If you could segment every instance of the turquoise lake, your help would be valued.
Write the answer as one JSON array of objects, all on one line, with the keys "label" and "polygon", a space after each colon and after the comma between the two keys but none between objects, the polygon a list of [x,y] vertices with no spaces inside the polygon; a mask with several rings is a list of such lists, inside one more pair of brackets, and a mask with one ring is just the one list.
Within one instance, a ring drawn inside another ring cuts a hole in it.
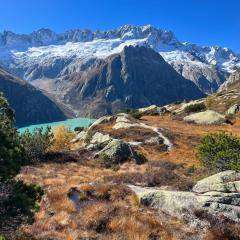
[{"label": "turquoise lake", "polygon": [[95,122],[95,119],[81,118],[77,118],[73,119],[68,119],[64,121],[55,122],[42,124],[32,125],[25,127],[19,128],[18,131],[19,133],[23,133],[24,132],[28,129],[31,133],[35,128],[41,128],[45,129],[49,126],[52,128],[54,128],[58,126],[63,125],[66,127],[72,129],[70,130],[74,130],[75,127],[87,127],[94,122]]}]

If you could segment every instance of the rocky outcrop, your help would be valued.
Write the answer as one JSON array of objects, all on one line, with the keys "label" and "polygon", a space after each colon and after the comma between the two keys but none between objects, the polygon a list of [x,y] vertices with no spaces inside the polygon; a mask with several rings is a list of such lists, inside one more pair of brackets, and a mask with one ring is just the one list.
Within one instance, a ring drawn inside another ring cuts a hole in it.
[{"label": "rocky outcrop", "polygon": [[4,70],[0,69],[0,92],[2,92],[9,102],[11,107],[15,110],[16,120],[16,126],[24,126],[32,124],[36,124],[41,123],[58,121],[66,119],[66,117],[62,110],[46,95],[41,91],[28,83],[20,79],[15,77]]},{"label": "rocky outcrop", "polygon": [[112,138],[108,135],[110,134],[103,134],[99,132],[96,132],[92,137],[89,144],[88,143],[87,149],[91,150],[95,150],[100,149],[104,147],[111,141],[112,141]]},{"label": "rocky outcrop", "polygon": [[184,117],[184,121],[197,123],[198,124],[221,124],[225,122],[226,121],[225,116],[216,112],[211,110],[207,110],[202,112],[190,114],[189,116]]},{"label": "rocky outcrop", "polygon": [[207,227],[205,220],[198,218],[196,213],[200,211],[205,212],[219,219],[225,218],[235,222],[240,223],[240,191],[239,184],[240,174],[234,171],[226,171],[209,177],[198,182],[193,188],[193,192],[171,191],[162,190],[151,188],[145,188],[134,186],[129,186],[139,197],[142,204],[149,206],[155,209],[169,214],[178,218],[185,219],[194,227],[200,227],[198,226]]},{"label": "rocky outcrop", "polygon": [[193,191],[197,193],[201,193],[212,192],[212,191],[217,192],[229,192],[227,193],[234,192],[240,192],[240,172],[229,170],[230,171],[225,171],[203,179],[203,180],[198,181],[196,185],[194,186]]},{"label": "rocky outcrop", "polygon": [[239,104],[235,104],[229,108],[226,113],[229,114],[235,114],[239,112],[240,112],[240,105]]},{"label": "rocky outcrop", "polygon": [[[153,142],[163,143],[166,147],[170,151],[173,145],[168,138],[164,136],[158,128],[146,125],[147,124],[137,122],[132,120],[129,115],[124,113],[121,113],[117,115],[116,122],[113,126],[112,128],[116,130],[119,129],[123,128],[128,129],[133,127],[144,128],[150,129],[158,134],[158,135],[157,139],[152,139],[147,142],[147,144],[153,144]],[[135,144],[138,145],[139,143]]]},{"label": "rocky outcrop", "polygon": [[[149,46],[157,52],[161,54],[168,63],[180,74],[184,77],[193,81],[199,88],[208,93],[215,91],[230,73],[239,66],[240,59],[238,54],[234,53],[231,49],[219,47],[204,47],[189,43],[182,43],[178,40],[173,32],[155,28],[152,26],[138,26],[126,25],[118,29],[114,29],[109,31],[94,31],[80,29],[70,30],[63,33],[56,33],[48,29],[40,29],[28,35],[24,34],[19,34],[9,31],[0,32],[0,45],[1,49],[0,56],[0,63],[9,69],[13,73],[30,81],[39,80],[38,84],[46,90],[48,89],[46,82],[40,81],[50,79],[48,83],[56,86],[55,91],[61,95],[62,90],[69,84],[68,79],[74,73],[92,69],[96,63],[115,53],[121,52],[124,46],[132,45]],[[56,52],[61,52],[61,54],[56,54]]]},{"label": "rocky outcrop", "polygon": [[88,129],[89,130],[90,130],[99,125],[103,123],[105,123],[109,122],[114,119],[113,116],[105,116],[101,117],[94,122]]},{"label": "rocky outcrop", "polygon": [[74,74],[69,81],[74,84],[65,95],[64,100],[69,104],[86,116],[99,117],[103,115],[113,114],[122,109],[135,109],[155,104],[160,106],[178,100],[191,99],[195,99],[205,96],[196,86],[193,82],[185,79],[172,68],[160,55],[150,48],[128,46],[119,54],[115,54],[102,61],[93,69],[84,74]]},{"label": "rocky outcrop", "polygon": [[138,110],[141,114],[146,115],[152,114],[150,115],[157,114],[155,115],[159,114],[160,107],[159,109],[159,107],[155,105],[152,105],[147,107],[141,108],[138,109]]},{"label": "rocky outcrop", "polygon": [[137,127],[141,127],[139,123],[129,118],[131,118],[130,115],[124,113],[120,113],[119,115],[118,113],[115,121],[115,123],[112,128],[116,130],[119,129],[124,128],[129,129],[127,128]]},{"label": "rocky outcrop", "polygon": [[238,70],[237,70],[231,74],[227,80],[222,84],[218,91],[219,92],[221,93],[226,92],[235,91],[239,93],[240,89],[240,69]]},{"label": "rocky outcrop", "polygon": [[148,139],[147,138],[144,142],[144,144],[149,145],[159,145],[164,144],[164,142],[163,138],[162,138],[159,136],[155,137],[152,137]]},{"label": "rocky outcrop", "polygon": [[104,148],[95,154],[95,158],[96,157],[103,161],[106,166],[110,166],[114,164],[120,164],[128,160],[132,159],[136,161],[136,163],[141,163],[141,161],[129,144],[121,140],[116,139],[112,139]]}]

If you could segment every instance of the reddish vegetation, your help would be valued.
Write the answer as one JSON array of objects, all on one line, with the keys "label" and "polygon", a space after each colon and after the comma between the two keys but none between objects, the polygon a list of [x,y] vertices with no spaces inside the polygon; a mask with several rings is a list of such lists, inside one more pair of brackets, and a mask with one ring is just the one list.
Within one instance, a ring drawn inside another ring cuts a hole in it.
[{"label": "reddish vegetation", "polygon": [[[210,126],[200,126],[179,121],[170,116],[145,116],[140,120],[148,125],[155,126],[162,129],[162,133],[174,143],[173,149],[169,152],[157,146],[143,146],[137,149],[147,157],[149,161],[141,166],[131,162],[124,163],[117,172],[102,167],[93,159],[91,154],[87,151],[71,152],[70,157],[58,155],[54,157],[48,156],[46,163],[24,168],[18,178],[28,182],[40,184],[43,188],[45,193],[41,205],[41,209],[36,215],[36,222],[31,226],[22,227],[26,239],[34,238],[47,240],[52,239],[135,239],[143,240],[152,239],[179,239],[178,236],[195,235],[184,223],[163,214],[159,215],[149,209],[140,206],[137,197],[125,186],[120,183],[130,183],[151,186],[163,186],[168,184],[171,188],[185,190],[189,189],[197,178],[205,175],[207,170],[201,167],[199,162],[195,156],[195,148],[201,137],[210,132],[227,131],[240,136],[239,117],[235,120],[234,125]],[[112,123],[99,125],[94,131],[99,131],[110,134],[115,137],[120,137],[129,141],[136,141],[136,135],[139,140],[145,137],[155,136],[155,133],[148,129],[112,130]],[[81,198],[79,210],[68,196],[72,189],[78,189],[80,200]],[[221,236],[216,226],[208,236],[208,240],[220,239],[227,234],[227,229]],[[194,164],[198,169],[190,169]],[[55,161],[57,157],[61,161]],[[234,226],[230,226],[235,232]]]},{"label": "reddish vegetation", "polygon": [[235,135],[240,136],[240,130],[239,126],[240,118],[236,118],[234,125],[227,124],[223,125],[199,125],[188,123],[181,121],[177,120],[173,117],[169,115],[170,116],[146,116],[142,118],[146,124],[155,126],[163,129],[163,133],[172,140],[174,144],[174,149],[170,152],[158,152],[154,150],[145,148],[145,152],[148,158],[154,160],[167,159],[176,163],[185,164],[188,166],[193,166],[191,165],[199,166],[199,162],[196,157],[195,152],[195,148],[199,141],[201,137],[211,132],[224,131],[229,132]]}]

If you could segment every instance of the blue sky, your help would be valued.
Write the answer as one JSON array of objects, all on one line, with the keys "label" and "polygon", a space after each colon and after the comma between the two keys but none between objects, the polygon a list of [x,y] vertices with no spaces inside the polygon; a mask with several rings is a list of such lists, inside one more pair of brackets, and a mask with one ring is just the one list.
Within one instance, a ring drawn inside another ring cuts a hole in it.
[{"label": "blue sky", "polygon": [[135,0],[38,0],[0,0],[0,31],[6,30],[11,30],[20,33],[28,33],[43,27],[46,27],[58,32],[74,28],[88,28],[94,30],[98,29],[105,30],[115,28],[125,24],[131,24],[138,25],[151,24],[156,27],[174,31],[179,40],[186,41],[203,45],[214,45],[227,46],[240,53],[240,22],[239,18],[240,0]]}]

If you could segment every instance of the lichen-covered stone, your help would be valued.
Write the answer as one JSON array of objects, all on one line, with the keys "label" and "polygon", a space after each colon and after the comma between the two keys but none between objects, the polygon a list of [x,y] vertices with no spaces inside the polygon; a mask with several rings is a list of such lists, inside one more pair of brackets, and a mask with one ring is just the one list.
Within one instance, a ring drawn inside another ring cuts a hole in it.
[{"label": "lichen-covered stone", "polygon": [[197,123],[198,124],[221,124],[225,122],[226,121],[225,116],[216,112],[211,110],[207,110],[202,112],[196,113],[191,114],[185,117],[184,116],[184,121]]}]

